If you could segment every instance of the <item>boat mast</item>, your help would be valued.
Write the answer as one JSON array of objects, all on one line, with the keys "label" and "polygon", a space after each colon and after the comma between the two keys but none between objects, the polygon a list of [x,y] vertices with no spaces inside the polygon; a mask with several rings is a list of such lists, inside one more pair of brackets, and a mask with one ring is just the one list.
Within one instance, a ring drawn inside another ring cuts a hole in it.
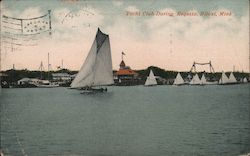
[{"label": "boat mast", "polygon": [[42,81],[42,74],[44,66],[43,68],[43,64],[42,60],[39,68],[39,69],[41,73],[40,74],[40,78]]},{"label": "boat mast", "polygon": [[62,58],[61,65],[62,70],[63,68],[63,60]]},{"label": "boat mast", "polygon": [[50,67],[49,60],[49,52],[48,55],[48,81],[49,79],[49,65]]}]

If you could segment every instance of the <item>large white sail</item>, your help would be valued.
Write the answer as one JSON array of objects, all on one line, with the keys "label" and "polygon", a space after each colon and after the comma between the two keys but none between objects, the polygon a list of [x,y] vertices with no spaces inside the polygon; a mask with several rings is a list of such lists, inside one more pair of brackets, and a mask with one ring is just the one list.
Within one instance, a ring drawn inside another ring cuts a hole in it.
[{"label": "large white sail", "polygon": [[237,83],[237,81],[233,73],[231,71],[229,78],[229,83]]},{"label": "large white sail", "polygon": [[192,79],[189,84],[194,85],[200,85],[201,83],[201,81],[198,75],[199,74],[195,74],[195,75]]},{"label": "large white sail", "polygon": [[99,28],[98,29],[95,39],[84,63],[78,73],[76,77],[71,84],[71,88],[79,88],[89,86],[96,86],[109,85],[114,83],[113,77],[112,64],[111,54],[109,37],[108,35],[101,32]]},{"label": "large white sail", "polygon": [[178,73],[175,79],[173,84],[176,85],[180,85],[185,84],[185,83],[180,73]]},{"label": "large white sail", "polygon": [[219,81],[219,84],[225,84],[229,83],[229,80],[227,76],[223,71],[222,74],[222,75]]},{"label": "large white sail", "polygon": [[247,83],[248,81],[246,77],[243,79],[243,83]]},{"label": "large white sail", "polygon": [[201,84],[208,84],[206,78],[205,79],[205,74],[203,72],[201,79]]},{"label": "large white sail", "polygon": [[152,70],[150,70],[150,73],[148,77],[147,78],[146,83],[145,81],[145,86],[148,86],[157,85],[157,82]]}]

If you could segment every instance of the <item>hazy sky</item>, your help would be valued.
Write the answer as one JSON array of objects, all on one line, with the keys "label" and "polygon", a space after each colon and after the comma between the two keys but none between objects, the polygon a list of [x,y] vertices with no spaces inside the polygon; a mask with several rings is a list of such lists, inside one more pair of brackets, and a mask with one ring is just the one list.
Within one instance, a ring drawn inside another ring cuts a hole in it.
[{"label": "hazy sky", "polygon": [[[50,54],[50,61],[52,69],[56,70],[56,67],[61,65],[62,59],[65,68],[78,70],[83,63],[92,44],[98,27],[105,33],[109,34],[110,38],[113,66],[114,69],[118,69],[121,58],[122,50],[126,55],[124,57],[125,63],[133,69],[143,69],[152,65],[160,67],[169,70],[189,71],[194,61],[203,63],[211,60],[216,71],[232,71],[234,66],[235,70],[243,71],[249,71],[249,0],[243,0],[240,1],[230,0],[148,0],[141,2],[134,0],[98,0],[37,0],[3,0],[1,3],[1,15],[4,15],[17,18],[32,18],[46,14],[51,9],[51,15],[52,35],[34,36],[33,41],[29,41],[21,40],[28,46],[12,45],[3,42],[3,35],[1,38],[1,64],[3,70],[10,69],[14,63],[16,69],[26,69],[38,70],[41,60],[47,70],[47,59],[48,51]],[[209,67],[198,67],[199,70],[207,70]],[[209,13],[209,16],[201,15],[202,12]],[[179,13],[190,13],[186,17]],[[165,13],[159,17],[156,12]],[[228,13],[228,16],[221,16],[221,13]],[[134,13],[133,16],[126,13]],[[30,45],[31,42],[36,44]]]}]

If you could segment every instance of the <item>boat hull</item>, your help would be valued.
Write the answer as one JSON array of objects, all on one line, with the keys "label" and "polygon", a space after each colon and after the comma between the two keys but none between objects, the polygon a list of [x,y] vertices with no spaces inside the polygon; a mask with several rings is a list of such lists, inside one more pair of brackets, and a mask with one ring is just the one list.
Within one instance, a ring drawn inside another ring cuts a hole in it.
[{"label": "boat hull", "polygon": [[79,93],[84,94],[88,94],[101,93],[107,92],[107,88],[89,88],[87,89],[81,89],[81,92]]},{"label": "boat hull", "polygon": [[59,87],[59,85],[58,84],[54,85],[44,85],[40,84],[42,85],[36,85],[37,88],[52,88]]}]

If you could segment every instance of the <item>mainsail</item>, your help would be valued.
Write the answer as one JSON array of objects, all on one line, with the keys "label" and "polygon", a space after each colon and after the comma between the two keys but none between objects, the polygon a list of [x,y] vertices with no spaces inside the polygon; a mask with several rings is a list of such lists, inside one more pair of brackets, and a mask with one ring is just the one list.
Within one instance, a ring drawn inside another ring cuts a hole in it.
[{"label": "mainsail", "polygon": [[146,83],[145,81],[145,86],[148,86],[157,85],[157,83],[156,79],[152,70],[150,70],[150,73],[148,77],[147,78]]},{"label": "mainsail", "polygon": [[205,79],[205,74],[202,74],[201,80],[201,84],[208,84],[206,78]]},{"label": "mainsail", "polygon": [[243,83],[247,83],[248,81],[246,77],[243,79]]},{"label": "mainsail", "polygon": [[222,75],[219,81],[219,84],[224,84],[229,83],[229,79],[228,78],[224,72],[222,72]]},{"label": "mainsail", "polygon": [[176,85],[178,85],[185,84],[185,83],[180,73],[178,73],[175,79],[173,84]]},{"label": "mainsail", "polygon": [[189,84],[194,85],[200,85],[201,83],[201,81],[198,75],[199,74],[195,74],[195,75],[192,79]]},{"label": "mainsail", "polygon": [[231,71],[229,78],[229,83],[237,83],[237,81],[233,73]]},{"label": "mainsail", "polygon": [[114,83],[113,77],[112,64],[111,54],[109,36],[100,31],[100,29],[98,28],[95,39],[93,43],[86,59],[82,66],[77,75],[71,84],[71,88],[80,88],[90,86],[96,86],[109,85]]}]

